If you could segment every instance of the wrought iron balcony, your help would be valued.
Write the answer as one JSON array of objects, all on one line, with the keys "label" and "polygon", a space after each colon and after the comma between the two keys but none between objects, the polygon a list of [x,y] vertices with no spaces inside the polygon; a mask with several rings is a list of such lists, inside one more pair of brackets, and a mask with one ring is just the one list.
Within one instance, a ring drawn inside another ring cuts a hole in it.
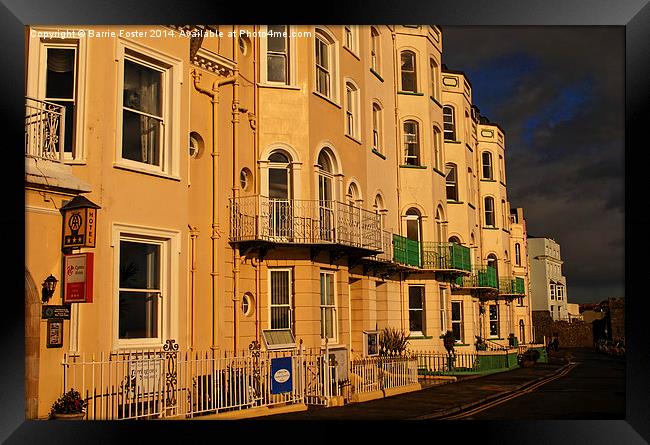
[{"label": "wrought iron balcony", "polygon": [[65,107],[61,106],[57,104],[26,97],[25,130],[25,156],[30,157],[44,159],[59,162],[63,160],[64,151]]},{"label": "wrought iron balcony", "polygon": [[470,274],[466,276],[457,277],[456,282],[457,285],[462,288],[479,289],[492,289],[496,290],[499,289],[499,282],[497,276],[497,272],[495,268],[487,265],[480,265],[478,266],[474,266]]},{"label": "wrought iron balcony", "polygon": [[262,241],[281,244],[338,245],[353,247],[364,250],[369,254],[383,252],[380,215],[349,204],[331,200],[314,200],[274,199],[262,196],[230,198],[231,221],[229,238],[231,242]]},{"label": "wrought iron balcony", "polygon": [[499,294],[504,295],[525,295],[525,290],[524,279],[521,277],[499,277]]},{"label": "wrought iron balcony", "polygon": [[419,242],[393,233],[393,261],[401,264],[420,268],[422,264],[421,247]]}]

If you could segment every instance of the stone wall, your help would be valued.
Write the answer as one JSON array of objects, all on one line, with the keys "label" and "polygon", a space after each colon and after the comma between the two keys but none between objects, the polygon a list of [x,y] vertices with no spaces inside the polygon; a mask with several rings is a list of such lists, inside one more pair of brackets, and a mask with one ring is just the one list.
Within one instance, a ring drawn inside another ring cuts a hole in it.
[{"label": "stone wall", "polygon": [[593,347],[593,331],[592,324],[581,321],[575,321],[571,322],[563,321],[553,321],[550,315],[549,311],[532,311],[532,317],[535,334],[535,343],[543,343],[545,338],[547,343],[557,332],[560,347]]},{"label": "stone wall", "polygon": [[611,338],[616,340],[625,338],[625,310],[624,299],[620,298],[610,298],[608,302],[609,306],[609,311],[611,331]]}]

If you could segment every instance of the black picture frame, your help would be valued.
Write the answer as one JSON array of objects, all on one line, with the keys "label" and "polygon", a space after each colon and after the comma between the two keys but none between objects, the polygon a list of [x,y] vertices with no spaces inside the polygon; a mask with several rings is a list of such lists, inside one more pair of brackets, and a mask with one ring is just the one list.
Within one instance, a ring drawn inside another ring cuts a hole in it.
[{"label": "black picture frame", "polygon": [[378,438],[400,437],[415,439],[429,436],[433,440],[505,444],[538,443],[642,444],[650,442],[650,388],[647,378],[650,373],[648,346],[648,299],[645,293],[647,272],[645,262],[635,257],[650,250],[650,238],[646,234],[650,221],[645,208],[647,186],[640,181],[648,176],[642,169],[649,165],[646,130],[650,117],[650,8],[647,0],[517,1],[439,0],[435,2],[395,2],[391,0],[368,2],[329,4],[316,15],[305,15],[305,4],[294,2],[282,5],[272,2],[251,5],[167,0],[127,2],[92,0],[81,2],[70,0],[4,0],[0,13],[4,48],[0,53],[4,74],[2,85],[3,119],[8,130],[4,139],[6,146],[5,190],[12,191],[1,217],[8,239],[7,252],[11,252],[11,260],[5,271],[10,283],[6,309],[3,363],[0,380],[0,404],[3,408],[0,436],[7,443],[132,442],[141,434],[149,441],[160,438],[226,438],[226,431],[242,434],[241,439],[262,433],[269,436],[256,436],[256,440],[265,440],[277,433],[300,430],[316,435],[322,425],[257,422],[219,423],[218,429],[212,422],[72,422],[26,421],[24,393],[24,309],[19,282],[24,262],[24,197],[20,184],[24,184],[24,157],[16,147],[20,143],[24,101],[24,71],[25,25],[72,23],[114,24],[157,23],[270,23],[274,22],[313,23],[434,23],[442,25],[549,26],[625,26],[626,76],[626,241],[626,418],[622,420],[598,420],[507,422],[425,422],[394,425],[387,421],[370,428],[356,428],[354,423],[340,426],[348,437],[363,437],[366,442]]}]

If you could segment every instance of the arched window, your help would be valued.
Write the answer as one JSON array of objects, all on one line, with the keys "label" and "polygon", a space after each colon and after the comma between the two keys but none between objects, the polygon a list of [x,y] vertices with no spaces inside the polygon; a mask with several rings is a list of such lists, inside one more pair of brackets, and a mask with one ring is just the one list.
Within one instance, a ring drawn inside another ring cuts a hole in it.
[{"label": "arched window", "polygon": [[359,89],[351,82],[346,82],[345,110],[346,114],[346,134],[354,138],[359,139],[360,118],[359,117]]},{"label": "arched window", "polygon": [[420,242],[421,240],[421,215],[419,211],[415,208],[409,208],[406,213],[406,237],[409,239]]},{"label": "arched window", "polygon": [[269,235],[273,237],[288,237],[292,236],[292,226],[290,217],[291,209],[292,187],[290,164],[290,158],[285,152],[278,150],[274,150],[268,157],[269,164],[268,169],[269,224]]},{"label": "arched window", "polygon": [[430,64],[431,86],[431,95],[434,99],[438,100],[439,96],[438,89],[438,66],[434,59],[430,59]]},{"label": "arched window", "polygon": [[379,194],[378,193],[375,197],[374,204],[374,209],[376,213],[380,215],[380,219],[381,227],[383,230],[385,226],[385,219],[386,211],[384,201],[381,195]]},{"label": "arched window", "polygon": [[443,152],[442,148],[441,131],[437,126],[433,126],[433,152],[435,168],[439,170],[442,168],[443,160],[442,156]]},{"label": "arched window", "polygon": [[499,177],[501,182],[504,182],[504,163],[503,156],[499,155]]},{"label": "arched window", "polygon": [[419,127],[417,122],[412,120],[408,120],[403,122],[404,150],[404,164],[417,166],[421,165],[420,154],[419,131]]},{"label": "arched window", "polygon": [[372,108],[372,130],[373,134],[372,141],[374,149],[381,153],[382,151],[382,115],[382,111],[381,106],[377,103],[373,103]]},{"label": "arched window", "polygon": [[524,344],[526,340],[525,335],[525,326],[524,321],[525,320],[521,319],[519,321],[519,339],[518,339],[520,344]]},{"label": "arched window", "polygon": [[371,54],[370,52],[371,60],[371,69],[378,74],[380,73],[380,36],[379,32],[375,27],[371,27]]},{"label": "arched window", "polygon": [[473,204],[474,202],[474,182],[473,173],[471,168],[468,168],[467,176],[468,178],[468,197],[467,199],[468,203]]},{"label": "arched window", "polygon": [[485,150],[482,154],[482,163],[483,179],[493,180],[492,167],[492,156],[490,152],[486,151]]},{"label": "arched window", "polygon": [[416,60],[415,53],[407,50],[401,52],[401,91],[410,92],[417,92]]},{"label": "arched window", "polygon": [[456,164],[450,163],[446,163],[446,192],[447,200],[454,201],[459,201],[458,190],[458,185],[457,168]]},{"label": "arched window", "polygon": [[444,211],[440,205],[436,210],[435,222],[436,232],[436,242],[444,242],[446,236],[444,224],[445,224],[444,217]]},{"label": "arched window", "polygon": [[465,118],[463,122],[465,130],[465,142],[469,145],[471,146],[471,142],[470,123],[470,118],[469,114],[467,110],[465,110]]},{"label": "arched window", "polygon": [[353,25],[344,25],[344,47],[345,47],[355,54],[358,54],[358,27]]},{"label": "arched window", "polygon": [[521,266],[521,247],[520,243],[515,243],[515,263],[517,266]]},{"label": "arched window", "polygon": [[456,236],[451,236],[448,241],[451,243],[457,244],[461,244],[461,243],[460,239]]},{"label": "arched window", "polygon": [[495,254],[489,254],[487,258],[487,265],[493,268],[497,271],[497,277],[499,276],[498,271],[498,262],[497,258]]},{"label": "arched window", "polygon": [[316,29],[315,38],[315,48],[316,92],[332,100],[336,100],[338,96],[336,89],[336,72],[334,48],[334,42],[322,29]]},{"label": "arched window", "polygon": [[357,183],[351,182],[348,188],[348,190],[346,196],[350,205],[352,205],[356,206],[360,200],[361,198],[359,190],[356,184]]},{"label": "arched window", "polygon": [[494,203],[494,198],[487,196],[489,197],[485,197],[484,202],[485,224],[488,227],[495,227]]},{"label": "arched window", "polygon": [[501,200],[502,214],[502,228],[506,230],[508,229],[508,221],[507,206],[505,200]]},{"label": "arched window", "polygon": [[444,138],[445,140],[454,141],[456,140],[455,123],[455,117],[454,108],[450,106],[444,106],[443,109]]},{"label": "arched window", "polygon": [[325,240],[332,240],[334,227],[333,202],[334,198],[333,181],[333,176],[334,170],[331,156],[326,149],[322,149],[319,154],[318,159],[318,189],[319,209],[320,231],[320,239]]}]

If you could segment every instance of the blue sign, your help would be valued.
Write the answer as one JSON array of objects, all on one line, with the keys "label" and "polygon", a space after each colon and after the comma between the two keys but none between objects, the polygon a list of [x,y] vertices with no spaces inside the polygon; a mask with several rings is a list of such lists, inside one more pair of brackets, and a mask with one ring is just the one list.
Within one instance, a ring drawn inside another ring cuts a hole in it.
[{"label": "blue sign", "polygon": [[282,358],[275,358],[271,359],[271,394],[279,394],[289,392],[292,390],[292,357],[284,357]]}]

